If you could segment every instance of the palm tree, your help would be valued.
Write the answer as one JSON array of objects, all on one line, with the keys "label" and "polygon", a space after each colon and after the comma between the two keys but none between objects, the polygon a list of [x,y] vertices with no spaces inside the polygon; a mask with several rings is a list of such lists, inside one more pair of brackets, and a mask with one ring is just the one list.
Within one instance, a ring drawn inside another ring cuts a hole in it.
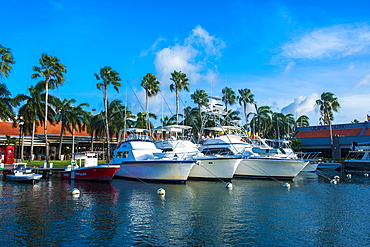
[{"label": "palm tree", "polygon": [[108,149],[107,156],[107,162],[111,161],[110,160],[110,146],[109,133],[108,112],[108,87],[111,83],[112,84],[115,90],[119,93],[119,89],[122,85],[120,82],[121,80],[118,72],[114,71],[111,67],[106,66],[100,70],[100,77],[98,74],[94,74],[96,78],[98,81],[102,80],[101,82],[97,83],[97,87],[100,91],[101,88],[103,92],[104,101],[105,113],[105,123],[107,142]]},{"label": "palm tree", "polygon": [[[60,136],[59,145],[59,149],[58,153],[59,159],[61,159],[63,142],[63,137],[66,130],[68,130],[68,124],[71,120],[70,118],[76,117],[73,115],[74,108],[73,104],[76,103],[76,99],[63,99],[63,101],[62,101],[58,98],[56,101],[55,106],[57,113],[57,120],[62,123],[61,124]],[[86,105],[86,102],[85,104],[81,104],[80,106]]]},{"label": "palm tree", "polygon": [[11,94],[6,85],[7,84],[1,83],[0,84],[0,110],[1,108],[0,115],[0,119],[3,120],[7,120],[14,117],[14,113],[13,109],[12,104]]},{"label": "palm tree", "polygon": [[[32,160],[34,141],[35,132],[37,128],[40,124],[44,124],[45,120],[45,105],[44,101],[45,97],[45,85],[44,81],[40,81],[34,86],[30,86],[28,95],[20,94],[13,98],[13,104],[18,106],[21,101],[25,103],[20,107],[18,112],[20,116],[22,116],[24,121],[23,130],[24,130],[22,134],[26,134],[27,133],[31,134],[31,142],[29,162],[33,161]],[[49,104],[48,109],[48,119],[54,120],[55,114],[53,109]],[[56,98],[52,97],[54,96],[49,95],[49,99],[52,103]]]},{"label": "palm tree", "polygon": [[338,99],[333,93],[329,92],[325,92],[321,94],[321,98],[317,100],[316,101],[316,107],[319,107],[319,110],[321,115],[321,119],[325,125],[329,125],[334,119],[333,111],[336,112],[339,110],[340,106]]},{"label": "palm tree", "polygon": [[248,132],[248,126],[249,126],[247,113],[249,109],[248,104],[254,104],[254,95],[252,94],[250,89],[244,88],[246,89],[240,89],[238,90],[239,94],[239,96],[237,96],[237,99],[240,105],[243,105],[243,109],[246,122],[246,129]]},{"label": "palm tree", "polygon": [[15,62],[13,59],[13,57],[10,51],[10,48],[6,48],[1,45],[0,46],[0,57],[1,55],[0,64],[0,80],[2,79],[2,75],[4,75],[7,79],[9,75],[9,73],[11,70],[12,69],[11,64],[15,64]]},{"label": "palm tree", "polygon": [[237,122],[241,120],[241,118],[239,116],[240,112],[239,111],[235,111],[231,109],[230,109],[225,116],[225,118],[221,124],[223,125],[232,126],[239,125],[234,123]]},{"label": "palm tree", "polygon": [[68,132],[72,134],[72,153],[75,152],[75,147],[74,149],[75,143],[75,131],[78,130],[79,132],[84,131],[88,122],[86,121],[88,120],[87,113],[83,108],[83,106],[85,106],[89,107],[89,104],[85,103],[83,103],[73,108],[67,114],[67,128]]},{"label": "palm tree", "polygon": [[236,97],[235,92],[231,89],[232,88],[226,87],[222,89],[222,95],[223,93],[222,101],[224,102],[226,110],[224,111],[228,112],[228,104],[230,105],[234,105],[236,102]]},{"label": "palm tree", "polygon": [[310,125],[309,122],[309,117],[305,115],[303,115],[299,117],[296,121],[296,125],[300,127],[306,127]]},{"label": "palm tree", "polygon": [[[146,113],[144,112],[138,112],[137,114],[137,118],[135,124],[134,122],[134,127],[136,128],[140,128],[145,129],[148,124],[151,128],[154,127],[150,122],[150,120],[148,119],[146,119]],[[157,119],[157,116],[155,114],[151,113],[149,113],[149,117],[152,118]]]},{"label": "palm tree", "polygon": [[[146,118],[149,119],[149,111],[148,109],[149,97],[153,97],[153,96],[157,95],[160,90],[159,86],[160,84],[159,80],[158,82],[156,76],[152,75],[151,73],[147,73],[147,75],[143,77],[143,79],[141,85],[145,90],[146,94]],[[150,127],[148,124],[147,128],[150,132]],[[149,120],[148,123],[149,125]]]},{"label": "palm tree", "polygon": [[257,107],[257,116],[254,118],[253,119],[251,123],[251,127],[253,130],[253,132],[258,132],[256,133],[261,134],[266,135],[266,134],[269,130],[271,127],[272,121],[271,117],[272,113],[271,107],[267,106],[260,106],[262,107]]},{"label": "palm tree", "polygon": [[184,90],[188,92],[189,90],[188,86],[190,85],[186,76],[186,74],[181,72],[182,71],[177,71],[175,70],[171,75],[172,77],[170,78],[174,83],[170,85],[170,90],[171,92],[175,91],[176,95],[176,125],[179,121],[178,122],[178,117],[179,103],[178,105],[179,99],[179,91],[180,91]]},{"label": "palm tree", "polygon": [[49,145],[47,135],[48,110],[48,102],[49,88],[52,89],[56,88],[63,84],[65,80],[64,75],[67,72],[65,66],[61,63],[57,57],[50,56],[46,54],[42,54],[40,61],[39,59],[40,67],[33,66],[32,70],[36,72],[35,74],[32,74],[31,78],[33,79],[37,78],[42,77],[44,78],[45,86],[45,122],[44,126],[45,144],[45,150],[46,148],[45,155],[46,161],[48,164],[49,156]]},{"label": "palm tree", "polygon": [[173,116],[171,117],[166,116],[162,119],[161,117],[160,121],[162,126],[165,126],[172,125],[176,124],[176,116]]},{"label": "palm tree", "polygon": [[[200,123],[202,123],[202,118],[201,107],[204,106],[208,106],[209,100],[208,95],[204,90],[198,89],[191,95],[191,98],[196,105],[197,103],[198,107],[199,115],[200,119]],[[201,128],[202,130],[202,126],[200,124]]]}]

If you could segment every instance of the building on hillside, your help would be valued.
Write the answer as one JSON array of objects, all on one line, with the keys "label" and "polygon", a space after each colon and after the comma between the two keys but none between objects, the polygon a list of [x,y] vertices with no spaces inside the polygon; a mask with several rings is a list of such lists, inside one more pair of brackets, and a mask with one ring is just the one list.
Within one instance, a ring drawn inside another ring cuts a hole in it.
[{"label": "building on hillside", "polygon": [[[303,127],[298,127],[296,131],[292,136],[292,140],[297,139],[301,140],[303,144],[301,147],[301,151],[306,152],[321,152],[323,157],[331,158],[337,159],[346,157],[353,143],[370,142],[370,122],[363,122],[359,123],[339,124],[315,126]],[[330,154],[333,150],[333,156]],[[331,150],[331,146],[334,148]]]},{"label": "building on hillside", "polygon": [[[99,151],[104,151],[106,147],[106,143],[105,138],[98,139],[96,138],[93,139],[86,131],[76,131],[74,137],[74,142],[75,152],[90,150]],[[15,144],[15,154],[16,158],[20,158],[21,137],[22,125],[20,127],[18,123],[13,127],[13,122],[0,122],[0,144],[4,146],[6,139],[6,135],[7,135],[18,140],[17,144]],[[47,133],[49,145],[49,151],[50,159],[58,159],[58,157],[60,138],[61,123],[53,125],[48,124],[47,129]],[[34,159],[39,160],[45,159],[45,142],[44,127],[40,125],[35,132],[33,144],[33,151]],[[72,151],[73,136],[68,132],[63,135],[62,148],[62,154],[64,155],[64,159],[69,159],[69,155]],[[23,157],[25,160],[29,158],[31,147],[32,137],[30,133],[25,133],[23,140]]]}]

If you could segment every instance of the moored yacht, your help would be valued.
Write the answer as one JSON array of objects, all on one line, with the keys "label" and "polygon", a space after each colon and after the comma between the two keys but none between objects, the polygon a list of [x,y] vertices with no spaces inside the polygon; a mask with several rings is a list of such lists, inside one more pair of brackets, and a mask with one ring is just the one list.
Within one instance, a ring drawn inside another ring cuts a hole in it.
[{"label": "moored yacht", "polygon": [[193,160],[195,164],[192,168],[189,175],[189,179],[210,180],[221,179],[229,182],[233,177],[236,170],[242,159],[233,155],[226,156],[217,154],[206,155],[200,152],[197,145],[192,141],[190,133],[191,129],[191,126],[176,125],[172,125],[159,128],[167,134],[167,138],[164,140],[157,140],[155,143],[157,148],[162,149],[161,153],[155,155],[171,159],[186,160]]},{"label": "moored yacht", "polygon": [[115,177],[144,180],[147,181],[175,182],[185,182],[188,178],[190,171],[194,164],[193,160],[187,160],[167,159],[169,158],[155,156],[154,153],[160,153],[162,150],[157,149],[152,141],[143,129],[129,128],[131,129],[121,129],[120,134],[119,141],[113,155],[112,161],[109,163],[116,165],[120,165],[120,169],[116,172]]},{"label": "moored yacht", "polygon": [[252,141],[247,137],[234,134],[226,134],[237,129],[239,127],[229,126],[224,126],[222,127],[216,127],[206,128],[204,129],[217,134],[215,136],[205,139],[202,145],[199,149],[204,153],[235,155],[243,157],[243,158],[236,171],[234,177],[261,178],[293,179],[309,162],[292,157],[278,155],[280,151],[275,149],[262,142],[263,145],[256,145],[256,141]]},{"label": "moored yacht", "polygon": [[370,142],[366,142],[362,143],[353,143],[353,145],[352,149],[348,154],[345,160],[342,165],[345,172],[370,172]]}]

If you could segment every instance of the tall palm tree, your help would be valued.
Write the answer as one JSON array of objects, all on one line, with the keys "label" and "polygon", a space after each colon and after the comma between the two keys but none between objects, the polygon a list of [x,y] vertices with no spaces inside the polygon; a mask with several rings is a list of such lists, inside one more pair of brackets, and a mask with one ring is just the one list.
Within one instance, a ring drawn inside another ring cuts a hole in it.
[{"label": "tall palm tree", "polygon": [[119,93],[119,88],[123,85],[120,83],[121,79],[118,72],[114,71],[111,67],[106,66],[100,70],[100,77],[98,74],[94,74],[97,80],[102,82],[97,83],[97,87],[100,91],[102,88],[104,100],[105,114],[105,122],[106,134],[108,150],[107,155],[107,162],[111,161],[110,160],[110,148],[109,131],[108,110],[108,87],[111,83],[112,84],[115,90]]},{"label": "tall palm tree", "polygon": [[6,48],[0,44],[0,81],[1,81],[3,74],[7,79],[9,75],[9,73],[11,70],[12,69],[11,64],[15,64],[15,62],[13,59],[12,52],[11,54],[10,48]]},{"label": "tall palm tree", "polygon": [[237,101],[238,99],[239,104],[243,106],[243,109],[246,122],[246,130],[248,131],[249,126],[247,113],[248,113],[249,108],[248,106],[249,104],[253,104],[255,103],[254,99],[254,95],[252,94],[250,89],[246,88],[244,89],[240,89],[238,90],[239,94],[239,96],[237,96]]},{"label": "tall palm tree", "polygon": [[57,121],[61,122],[61,127],[60,132],[59,143],[58,156],[61,160],[63,141],[63,137],[65,132],[67,128],[67,124],[68,110],[69,112],[72,108],[73,106],[71,105],[77,101],[74,99],[69,99],[71,100],[65,99],[64,98],[62,102],[58,97],[56,104],[55,105],[58,117],[57,116]]},{"label": "tall palm tree", "polygon": [[33,66],[32,70],[37,73],[32,74],[31,78],[33,79],[43,77],[45,84],[45,121],[44,125],[45,145],[45,157],[47,164],[49,159],[49,145],[47,135],[48,111],[48,104],[49,88],[52,89],[56,88],[63,84],[65,80],[64,75],[67,71],[65,66],[61,63],[57,57],[46,55],[48,54],[42,54],[39,61],[40,65],[39,67]]},{"label": "tall palm tree", "polygon": [[[209,100],[208,95],[204,90],[200,89],[196,89],[196,91],[192,94],[191,95],[191,99],[192,99],[194,103],[198,105],[198,109],[199,113],[200,121],[202,124],[202,120],[201,107],[204,106],[208,106]],[[202,130],[202,125],[201,128]]]},{"label": "tall palm tree", "polygon": [[[40,125],[45,123],[45,102],[44,104],[45,96],[45,85],[44,81],[40,81],[34,86],[30,86],[28,95],[20,94],[13,98],[13,104],[19,106],[21,102],[24,102],[22,106],[20,107],[18,112],[20,116],[22,116],[24,121],[23,130],[24,130],[22,134],[26,134],[27,133],[31,134],[31,142],[29,162],[33,161],[32,160],[35,132]],[[50,104],[48,107],[48,119],[51,119],[52,124],[55,117],[55,113]],[[49,100],[52,102],[56,100],[56,98],[49,94]]]},{"label": "tall palm tree", "polygon": [[338,99],[333,93],[329,92],[324,92],[323,94],[322,92],[320,99],[316,100],[316,105],[314,106],[318,107],[321,115],[321,119],[325,125],[329,125],[334,119],[333,111],[336,112],[339,110],[340,106]]},{"label": "tall palm tree", "polygon": [[[159,80],[158,82],[156,76],[152,75],[151,73],[147,73],[147,75],[143,77],[143,79],[141,85],[144,89],[146,93],[146,118],[149,119],[149,111],[148,106],[149,102],[149,98],[154,96],[157,95],[160,90],[159,86],[160,84]],[[150,132],[150,127],[148,124],[147,128]],[[148,123],[149,125],[149,120]]]},{"label": "tall palm tree", "polygon": [[12,104],[11,94],[6,85],[7,84],[1,83],[0,84],[0,119],[2,120],[6,120],[10,119],[14,117],[14,113],[13,109]]},{"label": "tall palm tree", "polygon": [[171,75],[172,77],[170,78],[174,83],[170,85],[170,90],[171,92],[175,91],[176,95],[176,125],[179,121],[178,122],[179,99],[179,91],[180,91],[184,90],[188,92],[189,90],[188,86],[190,85],[188,81],[190,81],[189,80],[184,72],[183,74],[181,71],[177,71],[175,70]]},{"label": "tall palm tree", "polygon": [[235,93],[231,88],[227,87],[226,87],[222,89],[222,95],[223,93],[222,101],[224,102],[226,110],[224,111],[228,112],[228,105],[234,105],[236,102],[236,97]]}]

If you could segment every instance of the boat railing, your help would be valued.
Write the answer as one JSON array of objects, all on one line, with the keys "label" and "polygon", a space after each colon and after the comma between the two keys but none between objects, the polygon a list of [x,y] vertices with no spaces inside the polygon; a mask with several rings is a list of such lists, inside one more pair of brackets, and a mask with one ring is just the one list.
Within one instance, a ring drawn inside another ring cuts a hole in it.
[{"label": "boat railing", "polygon": [[151,141],[151,139],[148,135],[142,134],[131,134],[127,137],[126,141],[131,141],[135,140],[144,141]]}]

